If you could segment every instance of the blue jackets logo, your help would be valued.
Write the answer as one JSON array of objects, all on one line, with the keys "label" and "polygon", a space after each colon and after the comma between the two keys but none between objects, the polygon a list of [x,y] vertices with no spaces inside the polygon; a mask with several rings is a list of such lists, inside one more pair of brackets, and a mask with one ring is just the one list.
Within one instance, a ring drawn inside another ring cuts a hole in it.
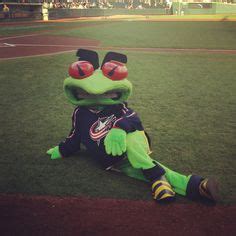
[{"label": "blue jackets logo", "polygon": [[116,116],[114,115],[112,115],[108,117],[104,117],[100,118],[91,126],[90,131],[90,136],[92,140],[97,141],[98,145],[99,145],[101,139],[106,136],[109,131],[112,127],[115,121],[116,121]]}]

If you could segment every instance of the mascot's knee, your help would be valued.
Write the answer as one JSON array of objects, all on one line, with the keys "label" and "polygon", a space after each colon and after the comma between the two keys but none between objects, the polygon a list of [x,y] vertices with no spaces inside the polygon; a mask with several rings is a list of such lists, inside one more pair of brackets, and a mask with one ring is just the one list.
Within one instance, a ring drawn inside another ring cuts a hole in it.
[{"label": "mascot's knee", "polygon": [[136,145],[140,144],[139,139],[140,134],[138,133],[141,131],[133,131],[135,132],[128,133],[126,138],[127,150],[134,149]]},{"label": "mascot's knee", "polygon": [[146,150],[148,153],[148,149],[150,152],[149,143],[147,137],[145,135],[144,131],[135,131],[133,132],[129,133],[128,132],[126,141],[127,143],[127,151],[136,151],[142,149]]}]

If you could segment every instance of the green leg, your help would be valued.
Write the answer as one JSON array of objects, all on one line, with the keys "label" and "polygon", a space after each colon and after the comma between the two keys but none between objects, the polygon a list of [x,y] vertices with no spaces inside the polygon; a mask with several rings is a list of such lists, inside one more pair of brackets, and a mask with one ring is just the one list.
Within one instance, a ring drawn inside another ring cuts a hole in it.
[{"label": "green leg", "polygon": [[149,169],[154,167],[156,163],[163,167],[166,171],[165,176],[168,181],[171,185],[176,193],[185,196],[186,194],[186,190],[189,180],[191,176],[187,176],[183,175],[171,170],[160,163],[154,160],[149,156],[150,150],[148,142],[146,137],[143,131],[136,131],[127,135],[127,155],[128,159],[123,160],[119,165],[115,167],[127,175],[131,177],[145,181],[148,181],[143,174],[142,170]]},{"label": "green leg", "polygon": [[191,175],[187,176],[181,174],[172,170],[171,170],[160,163],[158,162],[156,162],[164,168],[166,172],[165,175],[166,178],[173,188],[174,191],[179,194],[185,196],[186,194],[186,192],[187,186],[191,177]]}]

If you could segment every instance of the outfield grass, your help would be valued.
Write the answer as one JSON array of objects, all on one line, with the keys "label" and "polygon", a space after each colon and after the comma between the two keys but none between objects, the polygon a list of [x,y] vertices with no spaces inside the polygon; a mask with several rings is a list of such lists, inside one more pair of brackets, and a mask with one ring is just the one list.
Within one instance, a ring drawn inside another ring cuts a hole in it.
[{"label": "outfield grass", "polygon": [[179,20],[206,20],[213,21],[211,20],[228,21],[226,20],[231,21],[229,20],[234,21],[236,18],[236,14],[232,13],[228,13],[230,14],[213,14],[202,15],[198,14],[192,15],[180,15],[182,16],[176,15],[161,15],[155,16],[157,15],[152,15],[148,16],[149,19],[153,19],[158,20],[167,19],[174,20],[172,19]]},{"label": "outfield grass", "polygon": [[[22,35],[26,34],[41,33],[52,33],[60,29],[66,30],[68,27],[71,28],[77,28],[87,26],[94,25],[94,21],[81,21],[79,22],[36,22],[32,23],[28,22],[22,22],[19,24],[7,24],[9,23],[15,23],[13,22],[5,22],[6,24],[1,24],[0,31],[0,36]],[[99,22],[98,25],[103,23],[104,22]]]},{"label": "outfield grass", "polygon": [[138,22],[132,21],[130,22],[114,22],[96,26],[97,27],[88,27],[57,32],[56,34],[62,35],[96,39],[101,41],[102,46],[131,47],[170,48],[189,48],[230,49],[236,49],[235,39],[236,37],[236,22]]},{"label": "outfield grass", "polygon": [[[137,111],[152,139],[154,153],[153,157],[170,167],[185,174],[196,173],[205,176],[214,176],[221,183],[223,198],[223,203],[235,203],[236,188],[235,153],[235,73],[236,55],[179,54],[127,52],[128,58],[129,78],[134,86],[134,92],[129,103],[131,107]],[[67,74],[67,66],[76,59],[72,53],[52,56],[20,59],[0,62],[1,70],[0,78],[1,84],[0,144],[1,148],[0,173],[0,192],[8,193],[17,192],[33,194],[76,195],[151,200],[149,186],[142,182],[123,176],[107,173],[100,169],[84,151],[65,160],[51,160],[45,153],[47,149],[57,144],[66,137],[71,127],[71,115],[73,108],[66,100],[63,94],[62,87],[63,80]],[[105,54],[105,50],[100,52],[101,57]]]}]

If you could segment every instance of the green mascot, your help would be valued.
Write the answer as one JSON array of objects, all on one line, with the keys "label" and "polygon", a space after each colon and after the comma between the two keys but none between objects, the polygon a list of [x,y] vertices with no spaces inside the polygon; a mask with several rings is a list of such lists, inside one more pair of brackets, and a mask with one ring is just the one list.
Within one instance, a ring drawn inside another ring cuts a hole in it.
[{"label": "green mascot", "polygon": [[128,73],[126,65],[127,61],[126,55],[114,52],[108,52],[100,67],[98,55],[95,51],[80,49],[77,51],[78,61],[74,62],[69,68],[69,77],[64,80],[64,89],[66,96],[72,104],[76,106],[72,116],[72,129],[68,137],[57,146],[46,151],[51,157],[51,159],[65,158],[80,150],[80,144],[84,145],[88,151],[95,159],[99,161],[105,170],[115,170],[124,173],[129,176],[146,181],[150,183],[153,199],[159,202],[168,202],[174,200],[176,193],[191,199],[207,199],[214,202],[218,199],[217,183],[213,180],[196,175],[185,176],[170,169],[150,157],[150,140],[143,127],[137,113],[128,107],[126,102],[132,91],[132,85],[127,79]]}]

